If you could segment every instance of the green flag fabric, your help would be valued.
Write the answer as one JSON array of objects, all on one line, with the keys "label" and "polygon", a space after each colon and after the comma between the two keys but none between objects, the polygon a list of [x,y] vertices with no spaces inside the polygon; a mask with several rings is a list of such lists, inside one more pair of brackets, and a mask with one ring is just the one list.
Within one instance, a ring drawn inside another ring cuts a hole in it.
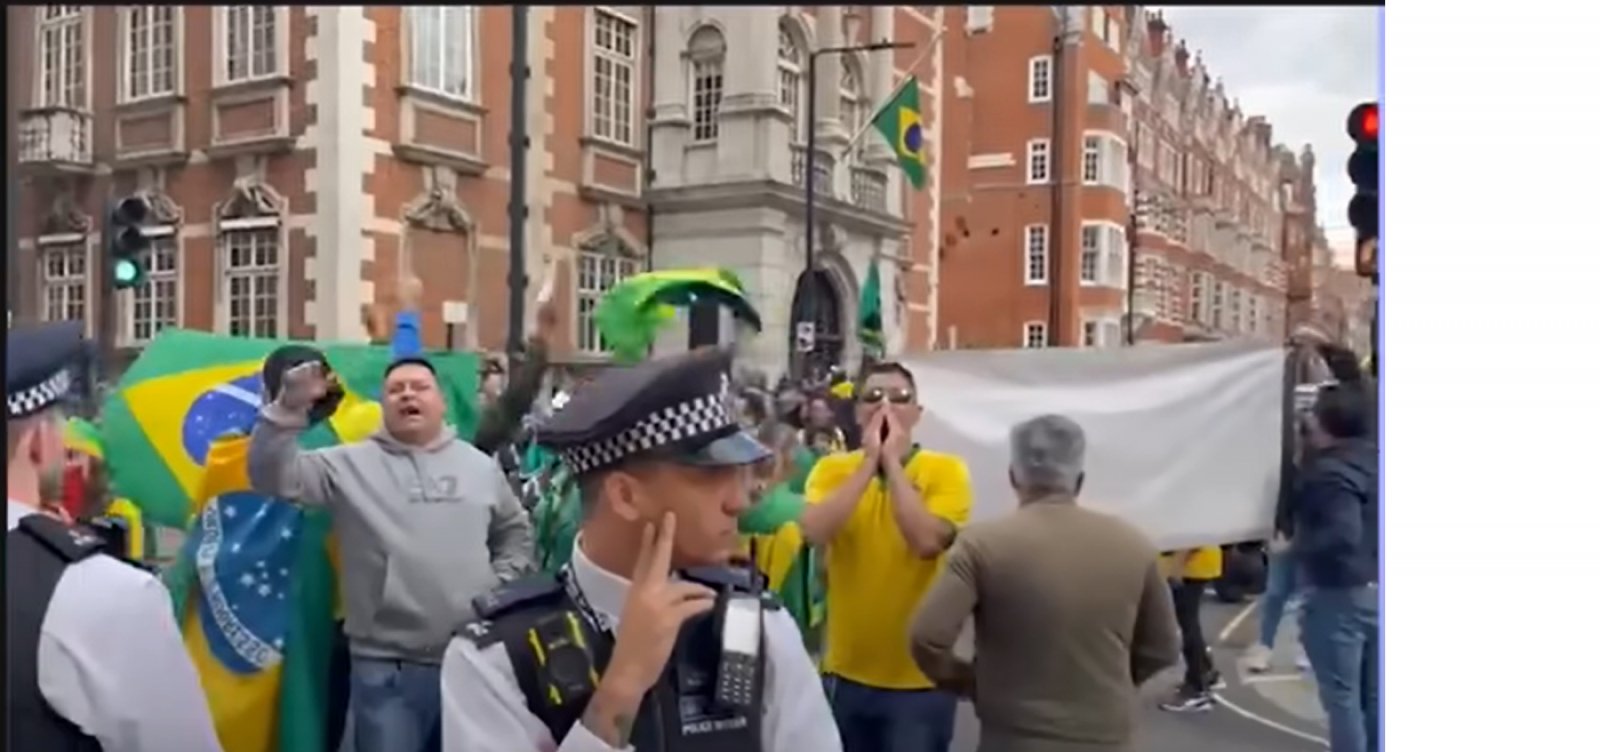
[{"label": "green flag fabric", "polygon": [[719,268],[657,270],[634,275],[614,285],[600,300],[594,314],[595,325],[604,345],[618,363],[636,363],[644,359],[661,325],[672,318],[674,309],[686,307],[703,300],[711,300],[732,310],[735,316],[759,331],[761,327],[760,316],[745,296],[743,284],[733,271]]},{"label": "green flag fabric", "polygon": [[870,357],[882,358],[884,345],[881,294],[881,285],[878,260],[874,258],[870,264],[867,278],[861,289],[861,298],[859,304],[859,337],[864,350]]},{"label": "green flag fabric", "polygon": [[923,125],[920,109],[919,85],[916,76],[911,76],[874,118],[873,125],[888,141],[894,150],[900,165],[910,183],[919,190],[926,186],[927,163],[923,140]]}]

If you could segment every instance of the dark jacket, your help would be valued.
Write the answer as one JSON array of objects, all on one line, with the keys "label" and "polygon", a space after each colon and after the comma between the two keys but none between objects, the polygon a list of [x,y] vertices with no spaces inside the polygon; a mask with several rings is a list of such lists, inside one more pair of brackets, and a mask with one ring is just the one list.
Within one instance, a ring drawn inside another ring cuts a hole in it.
[{"label": "dark jacket", "polygon": [[1294,550],[1309,584],[1321,588],[1357,587],[1376,582],[1378,573],[1378,446],[1370,440],[1350,440],[1310,454],[1298,480],[1293,503]]},{"label": "dark jacket", "polygon": [[531,408],[543,379],[548,363],[547,347],[542,340],[534,339],[525,355],[513,355],[511,374],[505,389],[495,402],[483,410],[473,442],[478,449],[493,456],[516,438],[524,417]]}]

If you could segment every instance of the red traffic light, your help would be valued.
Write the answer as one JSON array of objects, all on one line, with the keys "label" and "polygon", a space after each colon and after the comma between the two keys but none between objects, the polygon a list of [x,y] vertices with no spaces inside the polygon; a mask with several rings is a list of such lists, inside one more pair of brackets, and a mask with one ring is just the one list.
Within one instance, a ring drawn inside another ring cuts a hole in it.
[{"label": "red traffic light", "polygon": [[1376,142],[1379,136],[1379,109],[1377,103],[1368,102],[1357,105],[1350,113],[1347,120],[1347,134],[1354,140],[1358,142]]}]

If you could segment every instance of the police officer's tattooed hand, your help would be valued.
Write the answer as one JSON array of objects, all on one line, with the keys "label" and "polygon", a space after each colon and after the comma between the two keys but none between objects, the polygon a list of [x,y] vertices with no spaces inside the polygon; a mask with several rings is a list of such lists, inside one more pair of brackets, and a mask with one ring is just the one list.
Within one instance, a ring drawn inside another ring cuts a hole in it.
[{"label": "police officer's tattooed hand", "polygon": [[617,630],[615,651],[583,719],[584,727],[614,747],[622,748],[628,743],[639,704],[646,692],[656,684],[674,648],[680,628],[688,620],[711,609],[715,602],[715,592],[699,584],[671,579],[671,561],[674,548],[675,516],[669,511],[658,525],[646,524],[627,597]]}]

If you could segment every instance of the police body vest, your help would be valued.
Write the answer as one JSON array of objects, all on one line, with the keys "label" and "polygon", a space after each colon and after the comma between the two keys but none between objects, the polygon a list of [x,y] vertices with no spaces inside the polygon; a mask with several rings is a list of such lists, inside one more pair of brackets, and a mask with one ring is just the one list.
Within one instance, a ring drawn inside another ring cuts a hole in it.
[{"label": "police body vest", "polygon": [[[542,721],[559,743],[579,721],[611,657],[613,637],[595,628],[558,578],[540,573],[503,586],[473,603],[480,618],[461,631],[481,649],[503,642],[528,710]],[[716,621],[709,613],[688,622],[681,631],[674,652],[656,685],[643,698],[629,743],[638,752],[758,752],[762,749],[761,730],[762,696],[742,711],[716,707],[712,700],[721,645]],[[729,568],[707,568],[687,571],[684,576],[722,591],[761,596],[763,610],[776,610],[779,606],[746,571]],[[765,687],[765,643],[763,638],[755,687]],[[587,661],[571,650],[581,650]],[[587,693],[572,688],[587,686]]]},{"label": "police body vest", "polygon": [[39,688],[39,649],[45,615],[58,583],[69,566],[101,551],[102,540],[44,515],[25,516],[7,536],[6,566],[7,652],[6,672],[10,691],[7,698],[7,749],[31,752],[100,752],[101,744],[51,708]]}]

